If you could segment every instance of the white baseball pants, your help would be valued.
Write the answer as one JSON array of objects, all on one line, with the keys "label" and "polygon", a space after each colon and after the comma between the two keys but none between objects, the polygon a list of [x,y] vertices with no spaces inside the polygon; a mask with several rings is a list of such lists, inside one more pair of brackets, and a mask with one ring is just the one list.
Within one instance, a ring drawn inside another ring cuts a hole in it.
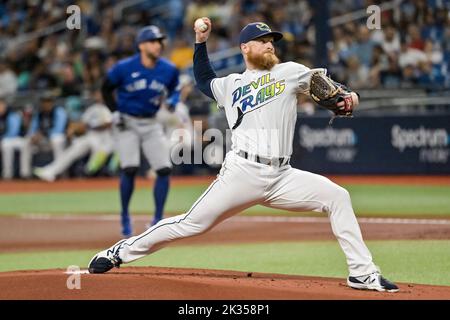
[{"label": "white baseball pants", "polygon": [[50,142],[53,152],[53,157],[54,159],[58,159],[63,153],[65,148],[66,142],[66,138],[65,134],[55,134],[50,137]]},{"label": "white baseball pants", "polygon": [[20,176],[24,178],[31,176],[31,170],[32,152],[31,147],[27,138],[19,137],[13,138],[5,138],[1,141],[2,157],[2,164],[3,170],[2,177],[5,179],[12,179],[14,172],[14,151],[17,150],[20,152]]},{"label": "white baseball pants", "polygon": [[126,114],[122,114],[127,127],[123,130],[114,125],[113,131],[116,144],[116,149],[119,155],[121,168],[134,167],[139,167],[141,163],[141,148],[152,169],[156,171],[163,168],[171,168],[172,164],[170,158],[169,142],[164,133],[162,124],[154,118],[137,118]]},{"label": "white baseball pants", "polygon": [[298,211],[313,211],[327,213],[330,219],[332,229],[346,257],[350,276],[358,276],[375,272],[377,268],[372,261],[372,257],[363,240],[359,226],[353,211],[349,193],[343,188],[322,176],[292,168],[289,164],[282,167],[271,166],[247,160],[230,151],[227,155],[217,178],[194,204],[187,213],[165,219],[141,234],[127,239],[119,252],[119,256],[124,263],[133,261],[154,252],[175,240],[200,234],[209,230],[222,221],[256,204],[260,204],[270,207]]}]

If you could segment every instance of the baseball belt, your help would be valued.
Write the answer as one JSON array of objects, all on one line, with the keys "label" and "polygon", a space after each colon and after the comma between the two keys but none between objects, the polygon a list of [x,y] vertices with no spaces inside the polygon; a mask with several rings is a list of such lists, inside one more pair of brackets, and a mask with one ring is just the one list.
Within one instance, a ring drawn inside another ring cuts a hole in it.
[{"label": "baseball belt", "polygon": [[290,157],[269,158],[262,157],[258,155],[251,155],[247,152],[241,150],[237,152],[238,155],[248,160],[250,160],[258,163],[267,165],[271,166],[272,165],[276,166],[281,167],[285,165],[288,165],[290,161]]}]

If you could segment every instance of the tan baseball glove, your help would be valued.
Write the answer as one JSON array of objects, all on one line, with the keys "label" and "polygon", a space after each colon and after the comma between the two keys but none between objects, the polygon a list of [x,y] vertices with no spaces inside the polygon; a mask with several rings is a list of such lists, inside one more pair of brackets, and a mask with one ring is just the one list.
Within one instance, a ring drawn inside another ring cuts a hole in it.
[{"label": "tan baseball glove", "polygon": [[358,94],[353,92],[345,86],[332,80],[322,72],[318,71],[311,74],[310,85],[310,95],[314,101],[323,107],[333,112],[333,116],[330,122],[330,126],[336,117],[352,117],[354,108],[358,102]]}]

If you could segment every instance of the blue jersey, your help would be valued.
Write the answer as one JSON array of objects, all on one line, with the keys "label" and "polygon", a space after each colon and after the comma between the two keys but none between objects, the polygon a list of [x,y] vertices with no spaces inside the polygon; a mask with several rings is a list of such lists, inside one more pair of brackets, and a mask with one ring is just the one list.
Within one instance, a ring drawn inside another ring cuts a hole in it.
[{"label": "blue jersey", "polygon": [[34,114],[31,123],[29,134],[32,135],[40,131],[44,136],[51,137],[57,135],[64,134],[68,123],[68,118],[67,113],[62,106],[56,106],[50,113],[38,112]]},{"label": "blue jersey", "polygon": [[157,60],[154,68],[146,68],[141,62],[140,54],[136,54],[131,57],[121,60],[109,70],[107,76],[109,81],[117,87],[117,105],[120,112],[138,116],[151,116],[155,115],[164,100],[174,94],[178,84],[179,71],[174,65],[165,59],[161,58]]},{"label": "blue jersey", "polygon": [[4,115],[0,116],[0,139],[3,138],[12,138],[16,137],[21,136],[22,123],[22,119],[19,113],[14,111],[7,111]]}]

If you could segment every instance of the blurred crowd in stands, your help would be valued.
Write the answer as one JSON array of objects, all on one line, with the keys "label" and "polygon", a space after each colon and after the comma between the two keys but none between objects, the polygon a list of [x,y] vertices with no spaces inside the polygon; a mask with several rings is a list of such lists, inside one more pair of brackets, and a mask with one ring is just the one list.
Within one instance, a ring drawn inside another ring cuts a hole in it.
[{"label": "blurred crowd in stands", "polygon": [[[213,23],[213,33],[208,43],[209,53],[223,52],[237,46],[239,33],[242,27],[252,21],[265,21],[274,29],[284,32],[285,40],[279,44],[277,52],[282,61],[292,60],[313,67],[315,39],[314,15],[313,1],[301,0],[159,0],[133,1],[134,5],[128,6],[129,1],[106,0],[19,0],[0,2],[0,137],[6,138],[13,134],[24,137],[33,134],[32,119],[42,110],[44,102],[50,99],[67,117],[62,134],[71,122],[79,121],[83,110],[96,99],[92,95],[98,88],[107,70],[118,60],[136,53],[134,40],[137,30],[143,26],[153,24],[160,26],[168,36],[165,46],[165,55],[184,71],[191,66],[193,52],[193,22],[197,17],[209,16]],[[332,77],[354,89],[367,88],[424,88],[429,90],[450,88],[450,74],[447,69],[450,62],[450,0],[405,0],[393,9],[381,12],[381,29],[369,30],[366,25],[367,16],[332,27],[328,44],[328,69]],[[385,3],[387,1],[353,0],[329,1],[329,14],[331,18],[366,9],[368,5]],[[206,119],[213,109],[212,102],[194,93],[187,102],[193,119]],[[81,29],[68,31],[64,23],[69,15],[65,9],[74,3],[81,8]],[[21,120],[18,129],[7,128],[8,109],[17,111]],[[26,170],[21,175],[30,177],[30,172]]]}]

